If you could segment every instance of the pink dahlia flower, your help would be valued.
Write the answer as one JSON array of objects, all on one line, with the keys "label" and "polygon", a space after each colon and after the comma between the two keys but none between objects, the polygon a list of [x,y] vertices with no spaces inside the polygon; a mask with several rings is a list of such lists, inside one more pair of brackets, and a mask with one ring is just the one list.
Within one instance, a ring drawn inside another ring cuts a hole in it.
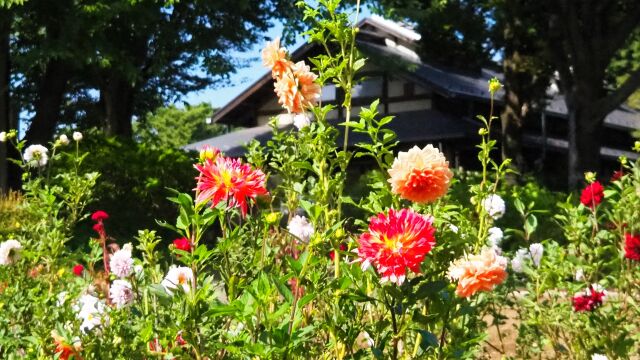
[{"label": "pink dahlia flower", "polygon": [[405,199],[419,203],[432,202],[445,195],[449,187],[453,174],[450,170],[448,162],[440,151],[431,145],[428,145],[422,149],[415,146],[407,152],[400,152],[388,171],[390,176],[389,182],[392,188],[392,192]]}]

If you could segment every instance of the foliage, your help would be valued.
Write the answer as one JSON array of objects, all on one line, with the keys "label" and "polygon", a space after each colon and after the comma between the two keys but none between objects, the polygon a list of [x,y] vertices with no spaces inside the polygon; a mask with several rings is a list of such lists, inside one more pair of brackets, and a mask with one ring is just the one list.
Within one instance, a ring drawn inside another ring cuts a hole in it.
[{"label": "foliage", "polygon": [[[225,359],[472,359],[480,357],[483,344],[505,352],[504,347],[487,338],[487,327],[496,327],[499,341],[506,310],[516,310],[520,342],[517,357],[530,358],[551,351],[556,357],[588,358],[598,353],[627,358],[638,346],[637,267],[631,257],[640,258],[640,236],[635,254],[625,260],[620,236],[637,233],[640,175],[638,165],[622,161],[627,173],[605,191],[605,203],[595,206],[595,190],[585,193],[580,206],[570,197],[555,216],[568,243],[564,247],[551,239],[540,240],[540,227],[554,196],[534,187],[502,188],[510,161],[493,161],[496,141],[492,135],[493,112],[480,117],[479,173],[462,175],[468,187],[447,193],[453,175],[439,149],[428,146],[394,154],[395,134],[386,127],[394,119],[380,116],[377,101],[362,109],[358,117],[334,127],[325,118],[334,106],[320,106],[311,101],[304,108],[313,114],[313,122],[282,132],[274,123],[274,138],[264,146],[252,143],[246,160],[232,159],[212,148],[203,148],[193,170],[183,175],[196,178],[194,189],[173,190],[168,200],[178,212],[157,223],[178,238],[167,247],[156,231],[142,230],[132,237],[112,237],[124,224],[116,208],[91,214],[94,233],[75,254],[66,247],[71,229],[84,218],[88,200],[101,197],[94,192],[97,172],[83,174],[81,169],[102,166],[102,179],[109,179],[108,171],[141,167],[139,176],[147,185],[151,170],[168,172],[155,175],[166,179],[175,168],[146,164],[159,149],[131,148],[112,140],[91,140],[100,144],[96,155],[81,152],[80,136],[74,136],[75,151],[64,152],[69,139],[61,137],[52,146],[51,162],[72,170],[49,171],[43,146],[24,148],[24,142],[18,143],[26,173],[24,193],[19,205],[28,211],[25,225],[0,245],[0,304],[3,308],[0,317],[0,355],[9,358],[25,355],[33,358],[134,359],[162,358]],[[334,82],[350,93],[358,69],[367,61],[354,51],[355,21],[339,11],[339,0],[320,0],[316,8],[303,4],[305,16],[312,23],[311,40],[340,49],[336,57],[316,56],[317,83]],[[299,88],[298,77],[314,75],[291,61],[277,42],[266,47],[292,78],[277,80],[276,91],[295,97],[309,89]],[[371,159],[379,168],[367,176],[365,196],[352,199],[346,190],[349,163],[353,158]],[[572,311],[570,296],[594,281],[611,291],[604,302],[599,299],[588,312]],[[105,192],[124,205],[144,192],[135,186],[116,184]],[[512,211],[522,227],[509,230],[511,245],[500,248],[501,216]],[[338,144],[340,133],[351,131],[366,135],[354,150]],[[487,84],[492,104],[501,84],[494,78]],[[574,282],[570,276],[578,265],[584,269],[583,278]],[[169,151],[162,154],[172,163],[183,159]],[[352,105],[347,100],[339,105],[346,111]],[[129,166],[116,169],[117,161],[125,161]],[[506,203],[497,193],[501,190],[508,194]],[[347,218],[348,207],[359,210]],[[501,254],[512,257],[511,267]]]},{"label": "foliage", "polygon": [[173,105],[156,109],[153,113],[149,113],[144,118],[139,121],[134,122],[134,136],[136,140],[147,145],[151,145],[162,148],[179,148],[185,145],[219,135],[224,132],[224,128],[220,125],[207,123],[206,120],[211,117],[214,111],[208,103],[203,103],[193,106],[187,105],[184,109],[178,108]]}]

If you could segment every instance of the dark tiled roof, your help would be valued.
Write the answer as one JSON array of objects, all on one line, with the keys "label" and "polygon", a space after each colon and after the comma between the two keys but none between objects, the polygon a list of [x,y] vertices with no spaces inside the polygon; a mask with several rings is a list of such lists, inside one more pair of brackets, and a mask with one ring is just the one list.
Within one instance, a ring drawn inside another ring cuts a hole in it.
[{"label": "dark tiled roof", "polygon": [[[400,113],[387,127],[395,132],[400,142],[409,144],[433,141],[465,138],[477,133],[478,125],[474,122],[452,117],[434,110],[423,110]],[[272,136],[272,130],[270,126],[265,125],[239,130],[231,133],[208,139],[185,146],[184,149],[196,151],[207,145],[217,147],[229,156],[238,157],[244,155],[246,144],[255,139],[264,145]],[[348,143],[352,146],[360,142],[367,142],[369,138],[362,134],[350,132]],[[341,132],[337,140],[339,144],[343,141],[343,126],[336,126]],[[285,129],[293,128],[289,125],[280,128]],[[337,125],[337,119],[329,122]]]}]

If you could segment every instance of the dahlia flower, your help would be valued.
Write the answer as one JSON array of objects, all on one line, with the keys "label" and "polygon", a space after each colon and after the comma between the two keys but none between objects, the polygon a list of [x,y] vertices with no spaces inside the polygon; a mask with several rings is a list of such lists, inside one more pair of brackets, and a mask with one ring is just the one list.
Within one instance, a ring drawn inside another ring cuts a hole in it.
[{"label": "dahlia flower", "polygon": [[631,260],[640,261],[640,234],[635,234],[625,233],[625,248],[624,246],[625,253],[625,257]]},{"label": "dahlia flower", "polygon": [[529,254],[531,259],[536,267],[539,267],[543,254],[544,250],[544,246],[542,244],[538,243],[534,243],[529,246]]},{"label": "dahlia flower", "polygon": [[449,187],[453,174],[449,168],[449,163],[441,152],[430,144],[422,149],[416,146],[412,148],[407,152],[400,152],[388,172],[390,176],[388,181],[391,185],[393,194],[398,194],[401,198],[420,203],[432,202],[445,195]]},{"label": "dahlia flower", "polygon": [[495,220],[501,218],[504,214],[506,210],[506,206],[504,201],[498,194],[492,194],[486,197],[482,202],[483,207],[488,214]]},{"label": "dahlia flower", "polygon": [[406,267],[416,273],[420,273],[420,266],[425,257],[432,249],[436,243],[434,235],[435,229],[432,225],[433,217],[422,215],[410,209],[402,209],[398,211],[390,209],[388,215],[381,213],[376,216],[371,217],[368,230],[361,235],[358,241],[359,246],[357,251],[363,270],[373,264],[381,277],[381,282],[389,281],[401,285],[406,277]]},{"label": "dahlia flower", "polygon": [[75,340],[73,344],[69,344],[66,339],[61,336],[54,330],[52,330],[51,333],[55,347],[54,353],[58,356],[56,358],[61,360],[76,359],[78,358],[78,352],[82,350],[82,346],[79,339]]},{"label": "dahlia flower", "polygon": [[82,264],[78,264],[74,266],[72,270],[75,275],[80,277],[81,276],[82,276],[84,271],[84,267]]},{"label": "dahlia flower", "polygon": [[280,104],[291,113],[302,113],[305,108],[315,105],[320,98],[321,86],[315,83],[317,77],[303,61],[301,61],[290,66],[289,70],[284,73],[281,77],[278,77],[274,86]]},{"label": "dahlia flower", "polygon": [[614,171],[611,177],[610,181],[613,182],[620,180],[624,175],[624,171],[622,170],[617,170],[615,171]]},{"label": "dahlia flower", "polygon": [[213,207],[223,201],[227,201],[231,207],[239,206],[243,217],[247,212],[247,199],[254,199],[259,195],[265,195],[268,193],[265,187],[265,175],[261,170],[257,169],[253,170],[249,164],[242,164],[241,160],[219,156],[214,160],[206,160],[204,164],[195,164],[194,166],[200,173],[197,178],[196,197],[196,203],[201,204],[211,201]]},{"label": "dahlia flower", "polygon": [[81,132],[75,131],[72,135],[73,140],[77,142],[81,141],[83,138],[83,134]]},{"label": "dahlia flower", "polygon": [[594,208],[601,203],[604,196],[604,189],[600,182],[596,181],[586,186],[583,190],[581,194],[580,201],[583,205],[592,209],[596,209]]},{"label": "dahlia flower", "polygon": [[502,241],[503,237],[503,232],[500,228],[496,227],[493,227],[488,230],[488,237],[489,245],[492,247],[499,247]]},{"label": "dahlia flower", "polygon": [[27,147],[24,152],[23,157],[24,161],[31,167],[42,167],[46,165],[48,161],[48,149],[41,145],[35,144]]},{"label": "dahlia flower", "polygon": [[585,292],[576,294],[572,299],[572,304],[575,312],[580,312],[593,311],[602,305],[606,296],[606,292],[599,286],[590,285],[588,289]]},{"label": "dahlia flower", "polygon": [[91,219],[96,222],[100,222],[105,220],[109,218],[109,216],[106,212],[101,210],[97,210],[91,215]]},{"label": "dahlia flower", "polygon": [[189,292],[191,288],[194,278],[193,273],[191,269],[187,267],[181,267],[171,266],[167,274],[160,284],[165,288],[165,290],[169,295],[173,295],[173,290],[177,289],[181,286],[184,292]]},{"label": "dahlia flower", "polygon": [[287,58],[286,49],[280,46],[280,39],[276,38],[273,42],[267,42],[267,43],[262,51],[262,60],[265,67],[271,68],[272,72],[272,77],[275,78],[281,77],[284,73],[288,71],[289,67],[291,66],[291,62]]},{"label": "dahlia flower", "polygon": [[117,308],[121,308],[126,306],[133,302],[134,294],[131,283],[127,281],[123,280],[114,280],[109,290],[109,296],[113,304],[115,304]]},{"label": "dahlia flower", "polygon": [[456,294],[461,297],[469,297],[479,291],[490,291],[496,286],[500,284],[506,279],[507,275],[506,269],[507,265],[507,259],[501,256],[497,255],[493,249],[484,249],[479,255],[468,255],[452,262],[449,268],[448,274],[451,279],[458,282],[456,290]]},{"label": "dahlia flower", "polygon": [[20,252],[23,246],[16,240],[11,239],[4,242],[0,243],[0,265],[9,265],[20,259]]},{"label": "dahlia flower", "polygon": [[131,244],[124,244],[123,248],[117,251],[110,256],[110,261],[109,266],[112,273],[121,278],[125,278],[132,274],[133,266],[133,260],[131,256],[132,248]]},{"label": "dahlia flower", "polygon": [[190,252],[192,247],[191,245],[191,241],[184,237],[183,238],[175,239],[173,242],[175,249],[181,250],[186,252]]},{"label": "dahlia flower", "polygon": [[287,227],[288,231],[302,242],[307,244],[314,232],[313,224],[310,223],[306,217],[297,215],[292,218]]}]

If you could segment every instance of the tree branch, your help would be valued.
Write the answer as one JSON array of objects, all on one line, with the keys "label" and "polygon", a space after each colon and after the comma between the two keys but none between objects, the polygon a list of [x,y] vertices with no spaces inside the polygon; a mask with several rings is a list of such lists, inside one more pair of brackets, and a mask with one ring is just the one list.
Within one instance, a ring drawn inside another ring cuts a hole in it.
[{"label": "tree branch", "polygon": [[594,111],[598,115],[596,118],[605,116],[615,109],[627,99],[632,93],[640,88],[640,66],[634,70],[622,85],[617,89],[605,97],[599,100],[593,105]]}]

